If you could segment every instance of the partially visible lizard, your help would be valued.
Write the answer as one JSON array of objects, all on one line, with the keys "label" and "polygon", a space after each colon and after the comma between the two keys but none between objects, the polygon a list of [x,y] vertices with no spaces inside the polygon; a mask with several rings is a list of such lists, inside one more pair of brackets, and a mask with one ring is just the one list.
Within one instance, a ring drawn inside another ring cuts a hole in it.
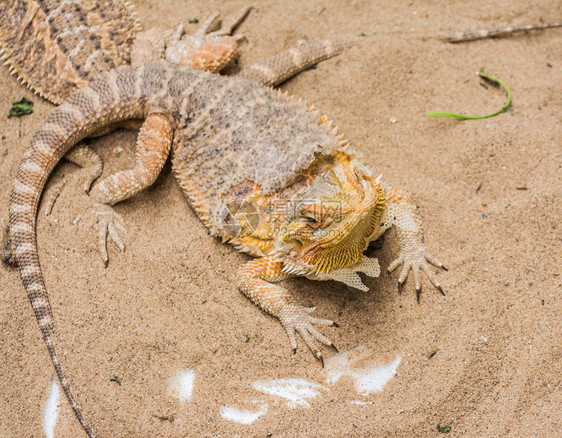
[{"label": "partially visible lizard", "polygon": [[218,13],[214,14],[202,24],[194,35],[185,35],[181,23],[175,31],[158,27],[143,31],[132,3],[121,0],[6,0],[0,3],[0,52],[2,59],[19,81],[41,96],[58,105],[78,87],[84,85],[99,74],[126,64],[140,65],[162,58],[172,62],[187,65],[214,72],[218,72],[227,65],[237,52],[237,43],[243,36],[230,36],[232,32],[244,19],[252,7],[243,8],[227,27],[210,32],[217,23]]},{"label": "partially visible lizard", "polygon": [[[218,12],[209,17],[193,35],[184,35],[183,24],[174,31],[158,27],[143,31],[132,4],[122,0],[7,0],[0,3],[0,57],[20,82],[52,103],[59,104],[77,88],[84,85],[99,74],[128,63],[136,66],[162,59],[218,73],[235,57],[241,35],[231,36],[232,32],[244,19],[252,7],[243,8],[228,26],[209,33],[217,23]],[[88,168],[89,174],[83,183],[86,194],[93,182],[103,172],[103,161],[93,150],[84,144],[79,144],[64,157],[78,166]],[[45,212],[49,215],[54,203],[65,184],[63,180],[55,189]],[[138,123],[130,121],[119,127],[138,129]],[[93,135],[98,136],[115,129],[111,127]]]},{"label": "partially visible lizard", "polygon": [[[77,88],[84,85],[99,74],[122,65],[131,64],[135,67],[161,59],[174,63],[185,65],[216,73],[221,71],[237,54],[239,40],[244,39],[242,35],[231,35],[234,30],[245,18],[253,7],[244,7],[227,25],[215,30],[221,23],[217,21],[219,14],[214,12],[193,35],[186,35],[182,23],[174,30],[158,27],[143,31],[134,8],[127,0],[8,0],[0,3],[0,57],[19,81],[41,96],[55,104],[59,104]],[[305,69],[323,60],[341,53],[344,44],[319,43],[302,44],[242,70],[240,76],[266,86],[275,86]]]}]

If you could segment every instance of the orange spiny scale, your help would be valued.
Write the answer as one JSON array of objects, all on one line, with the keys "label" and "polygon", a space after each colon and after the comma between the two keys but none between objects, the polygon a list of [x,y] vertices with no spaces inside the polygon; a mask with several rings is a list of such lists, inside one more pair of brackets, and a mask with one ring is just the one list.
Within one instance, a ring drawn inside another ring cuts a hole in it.
[{"label": "orange spiny scale", "polygon": [[264,240],[249,236],[247,236],[239,239],[234,239],[230,242],[238,249],[243,252],[249,253],[250,255],[257,256],[261,256],[269,254],[272,250],[274,246],[274,240]]},{"label": "orange spiny scale", "polygon": [[387,196],[389,202],[397,203],[404,202],[409,203],[410,201],[410,197],[409,193],[401,189],[397,188],[393,188],[393,189],[388,191]]}]

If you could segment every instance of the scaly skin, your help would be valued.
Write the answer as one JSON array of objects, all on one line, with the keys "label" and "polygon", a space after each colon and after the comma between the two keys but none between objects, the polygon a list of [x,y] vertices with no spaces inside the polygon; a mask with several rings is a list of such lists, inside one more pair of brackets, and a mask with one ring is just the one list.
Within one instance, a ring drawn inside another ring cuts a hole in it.
[{"label": "scaly skin", "polygon": [[50,0],[5,0],[0,3],[0,55],[20,81],[52,103],[59,104],[73,92],[76,87],[83,85],[99,74],[130,62],[132,45],[140,29],[140,23],[130,4],[119,0],[60,1]]},{"label": "scaly skin", "polygon": [[[212,31],[219,17],[218,13],[212,14],[193,35],[185,35],[183,25],[174,30],[157,27],[143,32],[134,7],[130,2],[121,0],[5,0],[0,3],[0,59],[8,65],[11,73],[31,90],[55,104],[59,104],[75,90],[100,74],[125,64],[131,64],[136,67],[162,59],[216,73],[221,71],[237,54],[239,40],[244,39],[242,35],[231,36],[232,32],[247,16],[252,7],[244,7],[225,27]],[[319,62],[341,53],[344,45],[327,41],[322,43],[304,43],[295,48],[280,53],[265,61],[251,66],[242,72],[242,77],[265,86],[274,86]]]},{"label": "scaly skin", "polygon": [[119,0],[5,0],[0,3],[0,56],[15,76],[32,90],[52,103],[59,104],[75,90],[100,74],[122,65],[131,64],[137,66],[164,58],[171,62],[187,65],[214,72],[220,71],[236,54],[238,37],[230,36],[231,32],[248,14],[250,7],[243,8],[230,25],[220,30],[208,33],[219,14],[212,15],[193,36],[185,36],[181,25],[175,32],[157,27],[144,33],[131,2]]},{"label": "scaly skin", "polygon": [[[194,35],[185,36],[181,24],[175,32],[160,28],[155,28],[142,32],[135,10],[129,2],[120,0],[6,0],[0,3],[0,57],[9,67],[10,71],[21,82],[36,93],[55,104],[59,104],[77,88],[83,86],[99,74],[125,64],[141,65],[161,59],[218,73],[236,56],[240,36],[234,37],[230,36],[235,27],[245,19],[251,8],[243,8],[230,25],[220,30],[208,33],[219,14],[213,14]],[[89,169],[85,187],[86,193],[95,179],[101,175],[103,168],[103,161],[94,151],[84,145],[79,145],[64,157],[70,162]],[[49,215],[56,199],[66,184],[63,180],[55,189],[45,213]],[[95,133],[96,136],[111,131],[114,127],[108,131]]]},{"label": "scaly skin", "polygon": [[[174,31],[158,27],[140,33],[140,23],[131,4],[120,0],[10,0],[0,3],[0,56],[10,67],[10,72],[35,92],[55,104],[59,104],[77,88],[84,85],[94,77],[113,68],[130,63],[136,67],[162,59],[216,73],[221,71],[237,54],[238,42],[243,36],[231,36],[232,32],[247,16],[252,7],[245,7],[225,26],[218,30],[212,31],[219,14],[212,14],[193,35],[185,35],[182,24]],[[304,43],[295,48],[284,51],[264,61],[251,66],[241,72],[240,76],[265,86],[274,86],[319,62],[341,53],[344,44],[326,41],[321,43]],[[70,151],[65,157],[70,162],[90,170],[83,187],[88,194],[91,185],[103,172],[103,161],[93,150],[82,144]],[[63,179],[54,190],[49,200],[45,215],[49,215],[57,198],[66,184]],[[91,135],[100,136],[118,127],[138,129],[136,125],[120,123],[103,129]]]},{"label": "scaly skin", "polygon": [[[105,178],[92,190],[92,209],[98,218],[101,253],[107,263],[106,240],[107,234],[123,250],[120,234],[122,221],[110,206],[142,190],[154,181],[172,149],[172,170],[202,221],[213,234],[258,258],[243,265],[236,275],[237,286],[256,304],[279,319],[296,349],[296,331],[321,361],[323,356],[314,343],[334,346],[314,325],[331,325],[333,321],[311,317],[312,309],[299,306],[288,291],[272,283],[297,275],[319,280],[336,279],[347,283],[356,281],[356,271],[376,273],[377,263],[362,255],[368,244],[393,224],[398,227],[401,253],[391,267],[403,266],[400,283],[411,268],[419,288],[419,273],[422,269],[437,286],[434,274],[427,269],[427,261],[443,267],[425,248],[420,220],[404,192],[385,186],[362,165],[325,117],[288,96],[241,79],[223,77],[162,61],[137,68],[124,67],[108,72],[77,91],[50,114],[43,126],[34,136],[16,174],[10,204],[10,224],[17,264],[61,385],[79,421],[89,437],[95,436],[74,399],[57,357],[52,335],[54,322],[37,254],[35,227],[39,199],[50,172],[67,151],[80,140],[110,124],[126,120],[145,120],[139,136],[135,168]],[[248,216],[248,211],[257,214],[258,222]]]}]

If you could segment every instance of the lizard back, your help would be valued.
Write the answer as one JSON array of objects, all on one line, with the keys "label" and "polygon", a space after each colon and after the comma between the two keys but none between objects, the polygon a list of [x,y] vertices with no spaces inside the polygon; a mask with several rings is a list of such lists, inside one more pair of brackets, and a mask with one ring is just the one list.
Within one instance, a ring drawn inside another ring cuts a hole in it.
[{"label": "lizard back", "polygon": [[315,112],[300,101],[272,89],[264,88],[254,83],[236,78],[218,77],[206,72],[191,70],[193,79],[183,73],[185,68],[174,67],[176,71],[167,84],[169,96],[178,101],[178,111],[175,115],[177,126],[174,137],[172,162],[174,172],[183,191],[190,199],[198,215],[214,235],[223,236],[222,215],[228,201],[226,196],[230,189],[246,181],[257,185],[265,195],[273,193],[295,182],[311,164],[319,154],[330,155],[341,146],[339,139],[321,120]]}]

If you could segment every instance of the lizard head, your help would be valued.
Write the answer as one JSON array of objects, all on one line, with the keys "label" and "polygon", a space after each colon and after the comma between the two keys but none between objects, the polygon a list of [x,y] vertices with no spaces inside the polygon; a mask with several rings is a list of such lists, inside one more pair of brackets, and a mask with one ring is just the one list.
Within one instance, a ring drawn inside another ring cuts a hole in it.
[{"label": "lizard head", "polygon": [[355,166],[349,156],[343,153],[338,153],[333,157],[319,157],[306,172],[302,189],[292,196],[285,224],[276,238],[277,248],[281,250],[286,271],[308,275],[320,275],[355,265],[361,261],[365,250],[379,222],[385,203],[383,192],[378,182],[367,174],[360,166]]}]

